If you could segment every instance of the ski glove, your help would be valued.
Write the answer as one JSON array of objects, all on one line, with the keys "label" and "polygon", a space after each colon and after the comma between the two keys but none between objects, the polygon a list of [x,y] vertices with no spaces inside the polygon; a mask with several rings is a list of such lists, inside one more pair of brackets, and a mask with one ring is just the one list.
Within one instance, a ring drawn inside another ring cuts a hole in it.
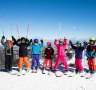
[{"label": "ski glove", "polygon": [[72,41],[70,39],[69,44],[72,44]]},{"label": "ski glove", "polygon": [[33,43],[33,41],[34,40],[30,39],[30,43]]},{"label": "ski glove", "polygon": [[14,36],[11,36],[13,41],[14,40],[15,40]]},{"label": "ski glove", "polygon": [[2,36],[3,39],[5,39],[5,36]]},{"label": "ski glove", "polygon": [[42,44],[43,42],[42,38],[41,40],[40,40]]},{"label": "ski glove", "polygon": [[25,40],[27,44],[29,42],[30,41],[26,38]]},{"label": "ski glove", "polygon": [[64,40],[68,40],[65,38],[64,36]]},{"label": "ski glove", "polygon": [[21,39],[19,39],[17,41],[19,45],[21,43]]},{"label": "ski glove", "polygon": [[93,56],[93,58],[96,58],[96,53],[94,53]]},{"label": "ski glove", "polygon": [[84,40],[83,43],[85,45],[89,44]]}]

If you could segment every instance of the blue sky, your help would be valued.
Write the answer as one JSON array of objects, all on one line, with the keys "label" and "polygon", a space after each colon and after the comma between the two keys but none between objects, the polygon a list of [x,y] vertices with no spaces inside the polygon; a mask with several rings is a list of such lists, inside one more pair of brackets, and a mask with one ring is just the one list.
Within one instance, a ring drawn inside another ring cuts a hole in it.
[{"label": "blue sky", "polygon": [[[28,38],[41,38],[48,39],[63,38],[64,36],[68,38],[78,38],[76,39],[83,38],[96,37],[96,0],[0,0],[0,36],[2,36],[2,30],[4,30],[4,33],[6,37],[12,36],[11,35],[11,34],[17,37],[18,35],[16,28],[16,24],[18,25],[19,33],[20,36],[26,36],[27,28],[29,23],[29,31]],[[60,21],[61,23],[61,28],[59,31]],[[11,31],[11,24],[12,26],[12,34]]]}]

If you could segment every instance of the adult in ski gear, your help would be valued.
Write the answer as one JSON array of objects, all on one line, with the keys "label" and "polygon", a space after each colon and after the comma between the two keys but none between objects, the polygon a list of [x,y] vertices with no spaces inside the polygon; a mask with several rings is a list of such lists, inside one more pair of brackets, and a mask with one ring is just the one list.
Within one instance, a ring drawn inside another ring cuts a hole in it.
[{"label": "adult in ski gear", "polygon": [[87,57],[89,70],[91,74],[94,74],[96,71],[96,47],[95,42],[96,42],[95,38],[90,38],[89,41],[89,45],[87,46],[86,55]]},{"label": "adult in ski gear", "polygon": [[1,40],[1,44],[4,45],[5,49],[5,70],[6,72],[10,71],[8,72],[12,71],[12,67],[13,55],[13,46],[15,43],[11,40],[13,39],[9,40],[7,37],[6,42],[4,42],[5,38],[5,36],[3,36]]},{"label": "adult in ski gear", "polygon": [[43,46],[43,40],[41,38],[41,44],[40,44],[38,39],[34,39],[34,42],[31,40],[33,43],[31,44],[32,52],[32,58],[33,56],[32,61],[32,73],[37,72],[38,68],[39,70],[40,64],[40,60],[39,62],[40,56],[40,51]]},{"label": "adult in ski gear", "polygon": [[84,49],[87,47],[87,42],[84,42],[84,45],[82,47],[82,43],[79,41],[77,41],[76,45],[77,46],[73,45],[72,41],[69,41],[69,43],[70,43],[73,50],[75,50],[75,61],[76,73],[83,73],[84,69],[83,71],[82,58]]},{"label": "adult in ski gear", "polygon": [[19,71],[22,71],[23,66],[22,68],[23,61],[25,63],[27,67],[27,71],[29,71],[30,67],[30,64],[28,60],[28,56],[27,47],[30,46],[30,43],[28,39],[23,37],[22,37],[16,41],[16,40],[13,36],[13,39],[15,42],[18,47],[19,45],[19,62],[18,63]]},{"label": "adult in ski gear", "polygon": [[[54,67],[54,70],[57,70],[59,63],[62,62],[65,67],[66,71],[70,70],[69,69],[69,65],[68,65],[65,57],[66,55],[65,51],[67,44],[67,39],[62,40],[64,39],[59,39],[61,40],[56,40],[55,39],[54,44],[57,48],[58,56],[56,60],[56,63]],[[59,45],[58,43],[59,41]]]},{"label": "adult in ski gear", "polygon": [[48,70],[52,70],[52,57],[54,54],[54,50],[51,45],[51,42],[47,42],[47,47],[46,47],[44,52],[45,54],[45,59],[43,63],[42,73],[45,74],[45,72],[44,72],[46,67],[50,69]]}]

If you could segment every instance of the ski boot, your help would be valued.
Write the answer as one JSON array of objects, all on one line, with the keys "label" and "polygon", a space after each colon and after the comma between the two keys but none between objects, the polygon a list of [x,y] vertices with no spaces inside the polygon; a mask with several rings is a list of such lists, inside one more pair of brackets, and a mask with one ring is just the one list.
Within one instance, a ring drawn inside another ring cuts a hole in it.
[{"label": "ski boot", "polygon": [[31,68],[29,66],[26,71],[27,73],[30,72]]}]

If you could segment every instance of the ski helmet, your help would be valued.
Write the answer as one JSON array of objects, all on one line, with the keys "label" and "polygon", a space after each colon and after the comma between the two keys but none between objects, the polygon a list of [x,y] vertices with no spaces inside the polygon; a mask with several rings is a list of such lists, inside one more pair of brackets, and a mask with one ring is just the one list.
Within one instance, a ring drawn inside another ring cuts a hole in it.
[{"label": "ski helmet", "polygon": [[59,43],[60,45],[64,44],[64,40],[63,39],[59,39]]},{"label": "ski helmet", "polygon": [[95,38],[92,37],[88,40],[92,41],[95,41]]},{"label": "ski helmet", "polygon": [[8,41],[12,41],[12,38],[8,37],[10,38],[5,39]]},{"label": "ski helmet", "polygon": [[59,42],[64,42],[64,40],[63,39],[59,39]]},{"label": "ski helmet", "polygon": [[38,39],[34,39],[34,43],[38,43],[40,41]]},{"label": "ski helmet", "polygon": [[79,41],[78,40],[76,44],[79,45],[82,43]]},{"label": "ski helmet", "polygon": [[50,46],[51,46],[51,42],[47,42],[47,45]]},{"label": "ski helmet", "polygon": [[25,37],[21,37],[21,41],[26,39],[25,38]]},{"label": "ski helmet", "polygon": [[25,38],[23,37],[21,37],[21,43],[25,43]]},{"label": "ski helmet", "polygon": [[90,38],[89,41],[90,44],[93,45],[95,44],[95,38]]}]

